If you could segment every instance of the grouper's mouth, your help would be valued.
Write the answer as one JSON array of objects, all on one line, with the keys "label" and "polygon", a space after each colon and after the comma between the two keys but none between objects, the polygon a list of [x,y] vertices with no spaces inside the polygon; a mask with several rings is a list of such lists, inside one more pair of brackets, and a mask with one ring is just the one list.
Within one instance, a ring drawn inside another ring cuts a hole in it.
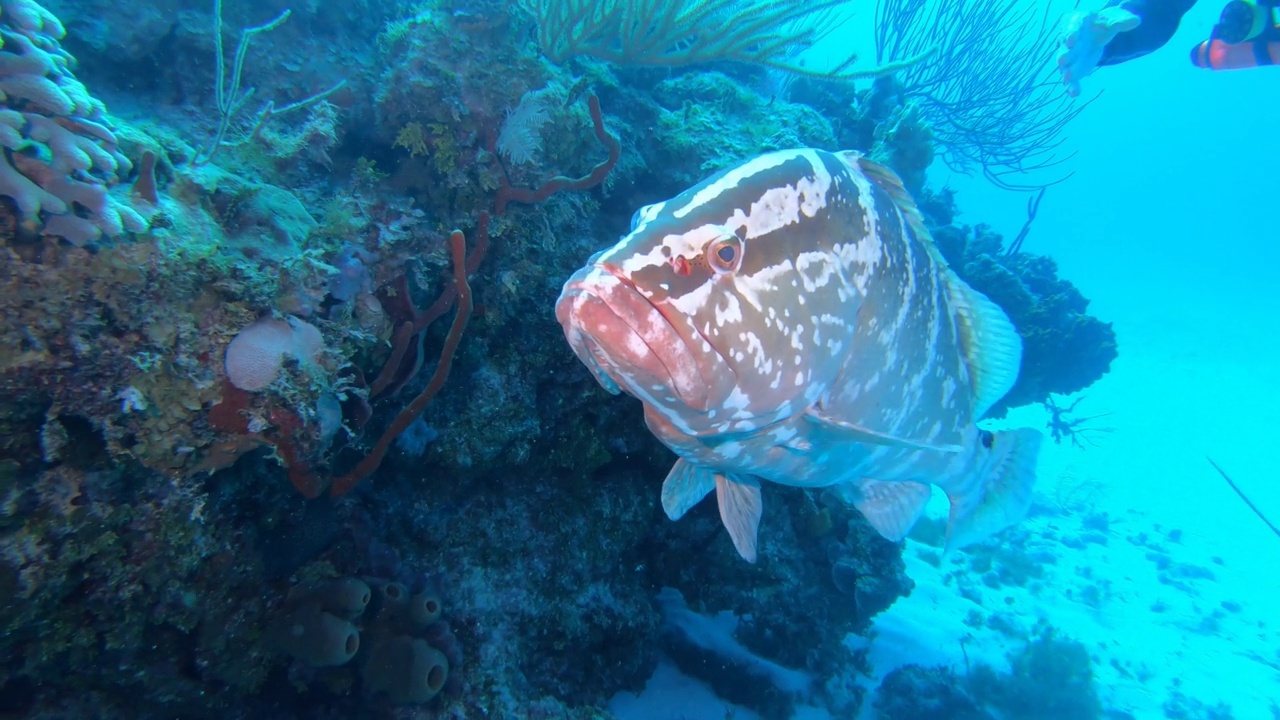
[{"label": "grouper's mouth", "polygon": [[699,359],[677,327],[627,279],[607,265],[591,265],[578,271],[566,282],[556,306],[556,313],[572,349],[605,388],[613,392],[623,389],[641,399],[669,406],[676,401],[703,413],[710,407],[710,358]]}]

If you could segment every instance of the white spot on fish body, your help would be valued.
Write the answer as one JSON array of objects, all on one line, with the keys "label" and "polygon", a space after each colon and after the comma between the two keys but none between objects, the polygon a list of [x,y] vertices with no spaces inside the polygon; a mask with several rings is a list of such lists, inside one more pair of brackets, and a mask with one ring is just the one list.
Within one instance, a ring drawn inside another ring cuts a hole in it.
[{"label": "white spot on fish body", "polygon": [[801,280],[805,291],[812,292],[827,285],[836,273],[832,263],[830,254],[825,252],[808,251],[799,254],[795,261],[795,269]]},{"label": "white spot on fish body", "polygon": [[746,410],[750,403],[749,397],[739,388],[735,387],[726,399],[723,406],[726,410],[732,410],[731,418],[738,419],[750,417]]},{"label": "white spot on fish body", "polygon": [[779,442],[786,442],[796,437],[798,432],[790,423],[773,428],[769,433],[769,437],[773,440]]},{"label": "white spot on fish body", "polygon": [[671,304],[684,315],[689,316],[699,315],[711,296],[713,289],[714,279],[709,279],[695,289],[683,295],[672,296],[670,300]]},{"label": "white spot on fish body", "polygon": [[913,253],[912,242],[903,242],[903,256],[902,266],[905,283],[901,290],[900,297],[901,303],[892,325],[893,330],[895,334],[905,323],[910,313],[916,306],[917,274],[916,260]]},{"label": "white spot on fish body", "polygon": [[648,224],[654,220],[665,206],[665,201],[643,206],[637,214],[636,223],[631,232],[638,232],[643,231]]},{"label": "white spot on fish body", "polygon": [[752,203],[745,227],[747,240],[767,235],[789,225],[800,223],[800,194],[792,185],[766,190],[757,201]]},{"label": "white spot on fish body", "polygon": [[758,370],[762,369],[768,360],[764,346],[759,337],[754,332],[748,331],[740,336],[746,347],[747,352],[751,354],[755,368]]},{"label": "white spot on fish body", "polygon": [[814,174],[812,178],[805,177],[800,179],[797,184],[797,188],[801,195],[802,199],[800,210],[806,216],[812,218],[823,208],[827,205],[827,194],[833,183],[833,179],[827,170],[826,166],[816,154],[808,152],[809,158]]},{"label": "white spot on fish body", "polygon": [[881,346],[886,348],[892,346],[897,334],[893,328],[886,328],[878,332],[877,337],[877,343]]},{"label": "white spot on fish body", "polygon": [[732,460],[738,458],[743,452],[745,448],[741,442],[731,441],[721,445],[717,448],[717,452],[724,460]]},{"label": "white spot on fish body", "polygon": [[728,323],[739,323],[743,321],[743,317],[738,299],[733,293],[725,293],[723,296],[726,303],[722,306],[717,304],[716,308],[715,319],[717,327],[723,327]]},{"label": "white spot on fish body", "polygon": [[651,247],[644,253],[635,254],[627,241],[637,233],[633,232],[620,239],[614,246],[603,251],[596,259],[597,266],[604,263],[611,263],[621,268],[628,273],[633,273],[643,268],[661,265],[667,261],[662,252],[662,245],[658,244]]},{"label": "white spot on fish body", "polygon": [[[943,402],[946,407],[953,408],[955,404],[955,392],[957,388],[957,384],[954,379],[950,377],[946,377],[943,381],[942,385],[943,397]],[[941,370],[939,367],[938,376],[941,377]]]},{"label": "white spot on fish body", "polygon": [[942,422],[935,422],[931,427],[927,435],[928,440],[933,440],[941,436],[943,428]]},{"label": "white spot on fish body", "polygon": [[826,195],[832,179],[817,154],[809,149],[793,152],[774,153],[754,160],[732,171],[712,185],[698,192],[689,205],[676,211],[675,217],[682,218],[695,208],[707,203],[756,173],[767,170],[796,157],[805,156],[814,176],[801,176],[792,184],[767,189],[751,205],[747,214],[738,208],[725,224],[731,227],[743,228],[747,239],[757,238],[801,221],[801,215],[812,217],[826,205]]},{"label": "white spot on fish body", "polygon": [[695,209],[734,189],[743,181],[761,172],[769,170],[797,157],[805,151],[795,150],[796,151],[771,153],[757,157],[731,170],[715,182],[699,190],[686,206],[675,209],[672,215],[678,219],[683,218]]},{"label": "white spot on fish body", "polygon": [[[649,353],[649,348],[645,343],[642,338],[634,333],[627,333],[626,341],[629,353],[637,357],[643,357]],[[661,388],[653,388],[656,390]]]},{"label": "white spot on fish body", "polygon": [[787,259],[780,263],[765,267],[753,274],[739,274],[734,276],[734,286],[742,297],[758,311],[763,311],[766,304],[761,297],[761,293],[773,292],[777,289],[776,280],[779,276],[790,272],[794,269],[791,261]]}]

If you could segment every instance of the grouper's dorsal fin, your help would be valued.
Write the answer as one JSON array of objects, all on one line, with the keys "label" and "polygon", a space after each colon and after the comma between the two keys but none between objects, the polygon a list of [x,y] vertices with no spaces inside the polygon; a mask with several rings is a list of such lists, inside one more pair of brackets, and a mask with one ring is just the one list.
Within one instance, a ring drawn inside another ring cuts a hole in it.
[{"label": "grouper's dorsal fin", "polygon": [[925,225],[923,216],[910,192],[906,189],[902,180],[892,169],[885,165],[870,159],[858,151],[847,150],[838,153],[850,166],[861,171],[866,177],[887,193],[902,213],[912,231],[921,239],[932,245],[931,235]]},{"label": "grouper's dorsal fin", "polygon": [[974,420],[979,419],[1014,386],[1019,374],[1022,352],[1022,340],[1012,322],[1003,310],[986,296],[973,289],[951,271],[945,269],[944,274],[951,304],[955,311],[962,353],[970,373],[974,391]]}]

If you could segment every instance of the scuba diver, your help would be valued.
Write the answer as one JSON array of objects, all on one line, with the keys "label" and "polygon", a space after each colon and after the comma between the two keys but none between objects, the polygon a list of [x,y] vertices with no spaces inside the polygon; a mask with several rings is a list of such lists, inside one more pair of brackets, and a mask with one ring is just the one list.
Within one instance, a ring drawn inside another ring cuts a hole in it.
[{"label": "scuba diver", "polygon": [[[1095,12],[1077,12],[1068,17],[1061,42],[1063,46],[1058,57],[1058,68],[1069,95],[1078,96],[1081,90],[1080,81],[1097,67],[1121,63],[1147,54],[1163,46],[1173,37],[1183,16],[1197,0],[1109,0],[1104,7]],[[1210,38],[1196,45],[1191,52],[1191,62],[1198,67],[1221,70],[1280,64],[1280,25],[1275,17],[1280,0],[1231,0],[1224,8]]]}]

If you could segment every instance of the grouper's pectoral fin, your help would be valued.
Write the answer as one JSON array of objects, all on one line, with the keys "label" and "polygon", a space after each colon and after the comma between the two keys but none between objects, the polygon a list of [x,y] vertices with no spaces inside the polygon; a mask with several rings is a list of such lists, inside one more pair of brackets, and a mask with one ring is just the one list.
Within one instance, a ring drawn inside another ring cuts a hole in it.
[{"label": "grouper's pectoral fin", "polygon": [[951,504],[944,555],[985,538],[1021,520],[1029,509],[1032,499],[1037,459],[1042,436],[1038,430],[1024,428],[994,433],[989,456],[967,487],[947,489]]},{"label": "grouper's pectoral fin", "polygon": [[892,446],[906,449],[927,450],[952,453],[963,451],[963,446],[956,444],[936,444],[925,441],[899,437],[853,424],[825,413],[821,407],[814,406],[806,412],[805,417],[823,429],[849,442]]},{"label": "grouper's pectoral fin", "polygon": [[1003,309],[984,295],[970,287],[954,273],[949,272],[944,275],[952,307],[955,311],[962,353],[969,369],[974,395],[974,419],[981,419],[990,408],[1010,391],[1016,382],[1020,372],[1023,348],[1021,336]]},{"label": "grouper's pectoral fin", "polygon": [[927,484],[915,482],[890,482],[867,479],[857,484],[860,496],[853,504],[883,537],[893,542],[899,542],[905,537],[923,512],[931,495],[931,488]]},{"label": "grouper's pectoral fin", "polygon": [[757,561],[757,544],[758,528],[762,512],[762,499],[761,488],[755,479],[743,476],[715,474],[715,483],[717,499],[722,522],[729,533],[735,547],[741,556],[751,564]]},{"label": "grouper's pectoral fin", "polygon": [[710,471],[681,458],[675,463],[664,481],[661,492],[661,501],[664,511],[671,520],[678,520],[691,508],[716,488],[715,476]]}]

